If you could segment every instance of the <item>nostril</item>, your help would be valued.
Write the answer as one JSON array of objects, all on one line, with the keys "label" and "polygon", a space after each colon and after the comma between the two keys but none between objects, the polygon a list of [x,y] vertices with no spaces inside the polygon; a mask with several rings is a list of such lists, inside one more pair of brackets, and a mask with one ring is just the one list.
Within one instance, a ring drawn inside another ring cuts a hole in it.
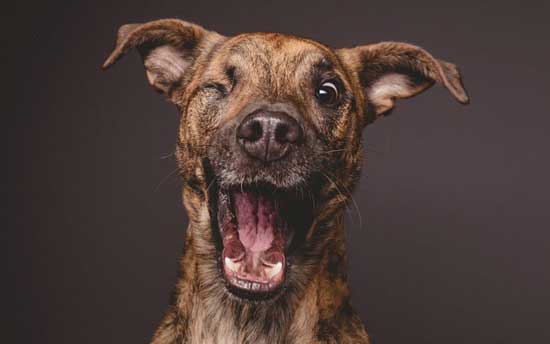
[{"label": "nostril", "polygon": [[287,138],[289,131],[289,127],[287,124],[281,123],[276,127],[275,132],[275,138],[277,142],[282,143],[286,143],[290,141]]},{"label": "nostril", "polygon": [[249,141],[257,141],[262,137],[263,133],[263,129],[260,121],[252,119],[247,121],[240,126],[237,134],[239,138]]},{"label": "nostril", "polygon": [[275,139],[280,143],[295,143],[301,139],[302,133],[300,126],[293,119],[288,121],[282,122],[278,124],[275,130]]}]

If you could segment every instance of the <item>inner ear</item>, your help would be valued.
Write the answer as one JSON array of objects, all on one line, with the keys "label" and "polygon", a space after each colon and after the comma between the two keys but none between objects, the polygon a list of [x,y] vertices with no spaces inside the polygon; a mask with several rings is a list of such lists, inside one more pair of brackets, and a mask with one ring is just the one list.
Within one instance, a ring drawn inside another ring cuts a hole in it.
[{"label": "inner ear", "polygon": [[164,19],[141,24],[126,24],[119,29],[114,50],[104,63],[102,68],[108,68],[124,55],[130,49],[136,48],[142,57],[148,82],[158,91],[170,97],[174,88],[179,86],[190,74],[192,67],[202,53],[209,51],[212,46],[223,38],[223,36],[205,29],[197,25],[176,19]]},{"label": "inner ear", "polygon": [[385,115],[389,114],[394,107],[397,99],[409,98],[427,89],[435,83],[439,83],[446,87],[458,102],[465,104],[469,103],[469,98],[462,84],[460,73],[455,65],[444,61],[438,60],[421,48],[406,43],[388,42],[362,46],[350,49],[342,49],[337,52],[352,73],[357,79],[366,100],[365,109],[365,123],[368,124]]},{"label": "inner ear", "polygon": [[377,78],[371,83],[365,83],[365,90],[369,101],[374,105],[375,111],[378,115],[387,113],[389,111],[394,107],[394,99],[409,98],[419,93],[428,88],[434,83],[432,80],[426,79],[415,80],[414,77],[410,76],[405,73],[387,72]]},{"label": "inner ear", "polygon": [[163,45],[153,48],[139,49],[142,56],[147,78],[150,84],[158,91],[166,94],[170,92],[171,88],[177,86],[180,80],[184,78],[186,70],[191,66],[193,61],[192,53],[174,47],[170,45]]}]

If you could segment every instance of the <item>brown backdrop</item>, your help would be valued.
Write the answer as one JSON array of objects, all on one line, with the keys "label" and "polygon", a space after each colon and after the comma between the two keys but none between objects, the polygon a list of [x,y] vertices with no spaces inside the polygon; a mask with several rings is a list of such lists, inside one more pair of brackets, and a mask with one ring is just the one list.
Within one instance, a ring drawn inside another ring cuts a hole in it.
[{"label": "brown backdrop", "polygon": [[549,86],[548,2],[524,2],[512,5],[505,1],[357,1],[353,2],[249,1],[238,3],[227,1],[97,1],[86,3],[72,1],[31,3],[19,1],[17,13],[6,11],[3,54],[9,59],[4,65],[4,96],[10,106],[4,115],[7,138],[6,168],[16,174],[4,183],[12,193],[4,212],[15,220],[14,233],[7,238],[6,285],[15,280],[15,291],[5,295],[16,308],[9,315],[8,333],[19,343],[146,343],[160,319],[175,279],[186,221],[180,200],[180,181],[172,173],[176,165],[170,156],[176,139],[177,111],[148,87],[138,55],[132,54],[105,74],[98,69],[113,44],[118,25],[172,16],[186,19],[228,35],[246,31],[279,31],[310,37],[336,47],[386,40],[402,40],[420,45],[439,57],[459,64],[473,103],[468,107],[459,107],[443,89],[437,87],[411,100],[400,101],[394,114],[365,130],[366,168],[348,217],[351,281],[354,303],[368,327],[375,344],[550,343],[550,288],[549,143]]}]

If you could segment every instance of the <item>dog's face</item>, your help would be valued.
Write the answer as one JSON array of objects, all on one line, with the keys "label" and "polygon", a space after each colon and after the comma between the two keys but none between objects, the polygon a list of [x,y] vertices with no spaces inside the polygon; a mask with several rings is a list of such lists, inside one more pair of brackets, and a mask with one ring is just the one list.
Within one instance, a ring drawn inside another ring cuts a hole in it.
[{"label": "dog's face", "polygon": [[413,96],[437,82],[442,83],[463,104],[468,100],[455,65],[435,59],[421,48],[402,43],[384,43],[334,50],[314,41],[286,35],[267,33],[243,34],[229,39],[190,23],[177,20],[161,20],[144,24],[125,25],[120,30],[116,48],[104,65],[109,66],[130,48],[137,48],[143,57],[148,79],[152,86],[177,105],[181,112],[177,159],[185,184],[185,202],[192,224],[210,231],[205,237],[215,246],[215,260],[229,290],[239,297],[265,298],[275,294],[291,282],[294,267],[319,253],[319,249],[333,234],[328,230],[319,235],[319,228],[344,206],[359,175],[362,155],[360,140],[362,129],[377,118],[390,112],[396,99]]}]

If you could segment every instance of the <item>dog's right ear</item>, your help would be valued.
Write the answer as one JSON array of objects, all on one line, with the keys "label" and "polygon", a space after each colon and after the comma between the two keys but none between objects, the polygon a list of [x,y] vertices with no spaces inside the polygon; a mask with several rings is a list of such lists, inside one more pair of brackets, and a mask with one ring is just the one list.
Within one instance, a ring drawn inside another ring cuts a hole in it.
[{"label": "dog's right ear", "polygon": [[170,98],[174,89],[182,84],[190,74],[194,63],[201,53],[207,51],[217,42],[223,39],[221,35],[207,30],[197,25],[176,19],[163,19],[141,24],[127,24],[119,27],[115,48],[101,68],[106,69],[112,65],[130,49],[137,48],[143,60],[148,81],[156,90]]}]

